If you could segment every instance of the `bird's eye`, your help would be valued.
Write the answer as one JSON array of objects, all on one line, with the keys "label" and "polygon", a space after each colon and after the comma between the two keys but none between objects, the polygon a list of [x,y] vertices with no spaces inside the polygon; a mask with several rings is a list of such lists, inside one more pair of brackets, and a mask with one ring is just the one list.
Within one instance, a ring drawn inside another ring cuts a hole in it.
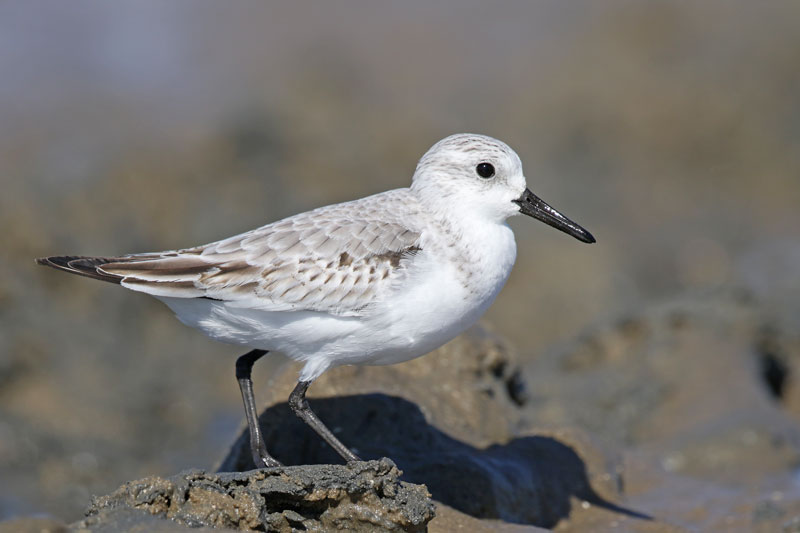
[{"label": "bird's eye", "polygon": [[486,179],[493,177],[495,174],[495,169],[493,165],[486,162],[479,163],[476,168],[476,171],[479,176]]}]

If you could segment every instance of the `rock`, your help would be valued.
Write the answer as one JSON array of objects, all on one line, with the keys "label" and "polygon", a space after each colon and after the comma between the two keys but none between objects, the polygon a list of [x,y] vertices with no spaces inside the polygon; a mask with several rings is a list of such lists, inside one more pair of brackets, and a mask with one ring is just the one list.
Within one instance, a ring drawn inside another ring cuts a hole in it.
[{"label": "rock", "polygon": [[[112,509],[104,509],[93,515],[71,525],[69,531],[76,533],[134,533],[154,531],[161,533],[208,533],[221,530],[217,528],[193,527],[177,521],[170,520],[158,515],[154,515],[147,511],[128,507],[117,507]],[[233,531],[226,528],[220,528],[226,531]]]},{"label": "rock", "polygon": [[[341,368],[323,376],[311,390],[336,393],[349,391],[363,394],[311,399],[310,406],[341,440],[364,458],[391,457],[405,471],[404,480],[426,484],[435,499],[469,516],[551,528],[570,513],[575,500],[585,501],[635,517],[645,516],[610,503],[621,499],[619,456],[602,448],[586,434],[576,430],[544,431],[521,434],[516,430],[525,401],[523,384],[512,352],[483,328],[474,328],[469,334],[419,360],[390,367]],[[267,447],[276,458],[286,464],[338,463],[342,459],[281,402],[261,413],[260,421]],[[246,428],[219,467],[223,471],[241,471],[253,468]],[[291,390],[296,376],[283,376],[275,388],[279,397]],[[393,393],[369,393],[377,389]]]},{"label": "rock", "polygon": [[149,524],[160,529],[176,524],[179,532],[181,526],[286,532],[298,529],[309,531],[345,530],[350,531],[418,532],[426,530],[426,524],[434,517],[434,506],[425,487],[398,481],[400,472],[390,460],[359,462],[352,465],[316,465],[279,468],[238,473],[210,474],[200,471],[192,471],[168,478],[151,477],[127,483],[109,495],[95,498],[87,512],[87,518],[71,527],[91,531],[129,531],[136,525]]},{"label": "rock", "polygon": [[[426,484],[436,499],[472,516],[550,527],[569,514],[572,497],[609,505],[607,498],[619,498],[616,476],[609,476],[601,489],[605,497],[598,495],[589,480],[587,463],[589,456],[598,475],[614,469],[614,456],[593,448],[590,440],[563,432],[516,438],[507,443],[477,448],[453,438],[427,422],[417,405],[400,398],[377,394],[314,400],[311,404],[320,417],[328,423],[345,442],[352,444],[362,457],[391,456],[404,471],[406,481]],[[341,462],[340,458],[315,434],[293,415],[285,403],[267,409],[260,418],[268,448],[281,461],[293,464]],[[245,431],[235,447],[236,451],[223,462],[222,469],[250,468],[251,463]]]}]

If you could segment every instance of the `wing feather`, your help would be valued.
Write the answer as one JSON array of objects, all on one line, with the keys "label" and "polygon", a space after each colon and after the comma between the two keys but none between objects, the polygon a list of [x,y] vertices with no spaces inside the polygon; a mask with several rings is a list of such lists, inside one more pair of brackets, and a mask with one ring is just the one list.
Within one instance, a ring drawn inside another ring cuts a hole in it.
[{"label": "wing feather", "polygon": [[391,288],[397,280],[406,275],[409,263],[420,249],[421,228],[414,226],[413,221],[420,223],[420,210],[415,198],[405,188],[350,202],[326,207],[291,217],[251,231],[203,246],[183,250],[108,258],[58,257],[42,259],[42,263],[75,273],[119,283],[128,288],[162,297],[191,298],[203,297],[226,301],[232,304],[271,310],[317,310],[342,315],[360,315]]}]

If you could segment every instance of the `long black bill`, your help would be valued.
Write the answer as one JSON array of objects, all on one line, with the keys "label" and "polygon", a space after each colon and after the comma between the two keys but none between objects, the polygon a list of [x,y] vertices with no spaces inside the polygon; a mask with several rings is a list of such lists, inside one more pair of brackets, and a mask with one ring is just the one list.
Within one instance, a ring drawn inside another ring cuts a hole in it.
[{"label": "long black bill", "polygon": [[527,188],[520,197],[512,201],[520,206],[520,212],[537,219],[559,230],[564,232],[585,243],[596,243],[595,238],[586,230],[568,218],[558,212]]}]

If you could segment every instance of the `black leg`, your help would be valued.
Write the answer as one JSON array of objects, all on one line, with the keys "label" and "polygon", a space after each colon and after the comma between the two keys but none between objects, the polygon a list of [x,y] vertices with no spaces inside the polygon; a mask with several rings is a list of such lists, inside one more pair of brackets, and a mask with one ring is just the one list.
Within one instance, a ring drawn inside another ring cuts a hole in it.
[{"label": "black leg", "polygon": [[267,351],[255,349],[238,358],[236,362],[236,377],[238,381],[243,401],[249,429],[251,451],[254,463],[257,468],[281,466],[281,463],[268,454],[260,429],[251,378],[251,371],[255,362],[267,353]]},{"label": "black leg", "polygon": [[294,413],[306,423],[319,435],[340,455],[348,462],[360,461],[360,459],[342,443],[333,434],[323,423],[311,409],[305,397],[306,392],[311,383],[310,381],[300,381],[291,394],[289,398],[289,404]]}]

